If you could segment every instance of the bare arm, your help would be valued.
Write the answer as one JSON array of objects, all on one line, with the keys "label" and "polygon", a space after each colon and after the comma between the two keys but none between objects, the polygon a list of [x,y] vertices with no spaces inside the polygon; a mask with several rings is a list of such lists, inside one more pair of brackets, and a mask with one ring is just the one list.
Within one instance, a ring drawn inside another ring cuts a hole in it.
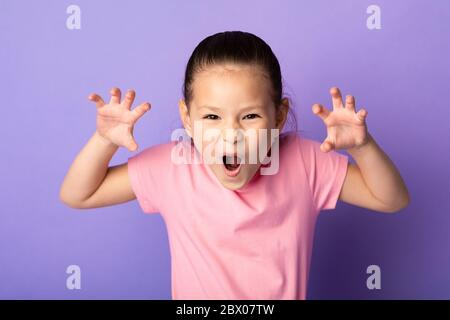
[{"label": "bare arm", "polygon": [[345,202],[378,211],[392,213],[404,208],[409,204],[409,194],[406,186],[400,174],[391,160],[377,144],[373,138],[369,135],[368,141],[363,147],[348,149],[347,151],[352,157],[356,161],[356,165],[350,163],[339,199]]},{"label": "bare arm", "polygon": [[116,166],[108,167],[110,160],[119,147],[102,138],[96,131],[89,141],[80,152],[73,162],[63,182],[60,192],[60,199],[69,206],[75,208],[90,208],[101,207],[121,203],[135,199],[128,177],[127,167],[127,163]]},{"label": "bare arm", "polygon": [[109,167],[109,162],[120,146],[126,146],[131,152],[138,147],[132,135],[134,123],[151,107],[146,103],[142,104],[130,112],[131,105],[134,99],[134,91],[129,91],[124,101],[120,104],[120,90],[114,87],[111,91],[112,97],[109,104],[105,104],[99,95],[91,95],[90,99],[97,103],[97,130],[76,157],[66,175],[60,189],[60,198],[62,202],[73,208],[93,208],[113,205],[136,199],[129,180],[127,163]]}]

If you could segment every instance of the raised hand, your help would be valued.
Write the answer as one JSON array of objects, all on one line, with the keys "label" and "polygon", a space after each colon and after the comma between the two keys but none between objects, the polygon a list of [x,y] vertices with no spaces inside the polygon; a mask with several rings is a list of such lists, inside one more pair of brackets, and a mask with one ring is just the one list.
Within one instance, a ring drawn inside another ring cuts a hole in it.
[{"label": "raised hand", "polygon": [[313,104],[312,109],[313,113],[320,117],[326,125],[327,131],[327,136],[320,147],[323,152],[328,152],[332,150],[358,148],[362,146],[368,141],[369,137],[366,124],[366,118],[368,113],[363,107],[356,113],[355,106],[355,98],[350,95],[346,95],[345,107],[343,103],[340,91],[336,86],[330,89],[331,98],[332,96],[333,111],[331,111],[319,104]]},{"label": "raised hand", "polygon": [[134,90],[128,90],[125,97],[121,103],[121,92],[119,88],[112,88],[110,92],[111,96],[109,103],[105,104],[104,100],[98,95],[94,93],[89,95],[88,99],[96,103],[97,110],[96,127],[97,132],[104,138],[116,145],[126,147],[129,151],[133,151],[137,150],[138,146],[133,136],[134,125],[140,117],[152,107],[147,101],[141,104],[132,110],[130,109],[135,98],[135,94]]}]

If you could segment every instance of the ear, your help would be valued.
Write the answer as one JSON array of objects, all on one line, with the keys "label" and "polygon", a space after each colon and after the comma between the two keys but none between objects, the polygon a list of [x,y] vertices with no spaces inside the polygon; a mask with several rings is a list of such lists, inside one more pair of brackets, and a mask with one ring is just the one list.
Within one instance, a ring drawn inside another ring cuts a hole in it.
[{"label": "ear", "polygon": [[187,105],[185,103],[184,99],[180,99],[179,102],[179,109],[180,117],[182,121],[184,127],[186,131],[191,138],[193,138],[191,124],[189,112]]},{"label": "ear", "polygon": [[280,130],[281,131],[286,121],[289,109],[289,101],[287,98],[283,98],[281,101],[281,102],[277,109],[276,120],[276,128]]}]

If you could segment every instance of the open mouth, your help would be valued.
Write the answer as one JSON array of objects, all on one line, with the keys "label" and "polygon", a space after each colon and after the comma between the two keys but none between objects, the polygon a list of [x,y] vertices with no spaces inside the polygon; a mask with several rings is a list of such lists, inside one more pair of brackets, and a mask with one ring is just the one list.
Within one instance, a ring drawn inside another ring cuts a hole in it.
[{"label": "open mouth", "polygon": [[241,158],[236,155],[224,155],[223,158],[223,162],[226,174],[230,176],[235,176],[239,173],[241,165]]}]

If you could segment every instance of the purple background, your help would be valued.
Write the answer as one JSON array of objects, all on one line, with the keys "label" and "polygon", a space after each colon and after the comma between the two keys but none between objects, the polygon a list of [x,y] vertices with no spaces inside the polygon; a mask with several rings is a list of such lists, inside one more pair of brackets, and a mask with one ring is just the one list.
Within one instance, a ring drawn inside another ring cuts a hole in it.
[{"label": "purple background", "polygon": [[[140,151],[149,146],[169,141],[171,131],[180,126],[177,103],[180,96],[185,65],[196,44],[210,34],[226,30],[243,30],[257,34],[271,46],[280,61],[287,92],[293,100],[300,128],[306,136],[319,140],[325,138],[325,127],[310,111],[313,103],[318,102],[330,106],[329,88],[336,85],[346,94],[355,94],[358,110],[362,105],[369,111],[368,120],[369,131],[397,165],[410,190],[412,204],[400,213],[388,215],[340,203],[335,211],[323,211],[317,223],[308,294],[309,299],[342,298],[361,299],[450,298],[450,169],[450,113],[449,109],[450,63],[450,2],[445,1],[69,1],[1,1],[0,6],[0,89],[2,94],[0,135],[2,144],[0,163],[0,298],[55,299],[104,298],[171,299],[170,256],[166,229],[160,214],[144,215],[135,201],[121,205],[84,211],[67,208],[58,198],[61,182],[72,161],[95,130],[95,105],[86,99],[94,91],[107,98],[110,87],[133,88],[137,91],[136,103],[151,101],[153,108],[138,124],[134,131]],[[82,290],[67,290],[65,269],[72,264],[80,265],[82,274]],[[66,9],[71,3],[81,6],[81,30],[66,29]],[[381,267],[381,290],[368,290],[366,268],[373,263]],[[366,8],[372,4],[381,6],[381,30],[368,30]],[[111,165],[124,162],[132,153],[121,148],[112,160]]]}]

